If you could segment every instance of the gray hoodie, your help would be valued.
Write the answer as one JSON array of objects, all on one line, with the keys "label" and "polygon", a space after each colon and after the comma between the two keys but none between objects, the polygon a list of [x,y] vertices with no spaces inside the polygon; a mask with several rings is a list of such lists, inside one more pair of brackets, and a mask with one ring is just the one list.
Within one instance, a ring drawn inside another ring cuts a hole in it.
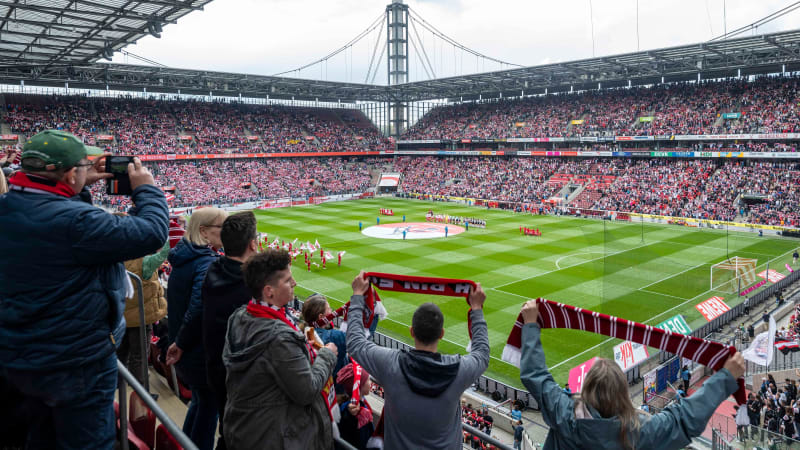
[{"label": "gray hoodie", "polygon": [[[537,323],[528,323],[522,329],[521,380],[540,406],[543,419],[550,428],[543,449],[548,450],[573,449],[613,450],[622,448],[620,441],[620,421],[616,417],[604,418],[594,409],[584,403],[579,403],[586,408],[576,408],[576,401],[568,395],[556,384],[547,367],[541,341],[541,329]],[[693,438],[702,434],[711,416],[721,403],[738,389],[737,381],[724,367],[705,381],[700,389],[690,396],[654,415],[639,414],[640,426],[638,432],[629,432],[629,441],[634,442],[637,449],[665,450],[683,448],[689,444]]]},{"label": "gray hoodie", "polygon": [[333,445],[331,422],[321,391],[331,374],[337,358],[328,348],[320,348],[313,364],[310,363],[304,335],[281,321],[252,317],[242,305],[229,318],[223,359],[227,372],[226,383],[228,394],[224,417],[225,440],[228,448],[239,450],[246,449],[310,449],[329,450]]},{"label": "gray hoodie", "polygon": [[460,398],[465,389],[475,382],[488,366],[490,354],[487,326],[481,310],[472,311],[470,315],[472,322],[472,352],[466,356],[441,354],[415,350],[394,350],[381,347],[367,339],[362,319],[365,308],[363,296],[353,295],[348,313],[347,346],[351,356],[373,376],[385,390],[384,420],[384,449],[462,449],[462,443]]}]

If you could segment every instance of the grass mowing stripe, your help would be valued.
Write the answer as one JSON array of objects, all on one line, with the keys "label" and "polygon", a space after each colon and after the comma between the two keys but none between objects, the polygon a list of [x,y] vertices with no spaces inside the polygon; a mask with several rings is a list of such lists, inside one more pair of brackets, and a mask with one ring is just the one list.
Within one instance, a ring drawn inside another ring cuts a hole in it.
[{"label": "grass mowing stripe", "polygon": [[[390,198],[380,198],[300,207],[257,211],[260,231],[269,233],[272,242],[276,235],[287,241],[313,242],[318,239],[327,252],[347,251],[340,268],[330,261],[326,270],[314,267],[309,273],[304,265],[294,268],[294,275],[302,287],[338,298],[348,298],[351,293],[350,282],[360,269],[430,276],[469,278],[486,286],[502,287],[491,292],[483,311],[489,327],[492,360],[486,375],[519,387],[519,370],[498,360],[523,298],[529,298],[528,293],[642,322],[669,312],[683,314],[692,327],[706,320],[685,300],[708,289],[708,272],[702,266],[733,255],[746,256],[779,255],[771,259],[770,268],[780,269],[775,262],[791,262],[783,257],[797,246],[794,241],[707,229],[692,229],[663,224],[613,223],[581,218],[524,215],[461,205]],[[487,229],[470,228],[467,232],[444,239],[389,241],[368,237],[359,232],[359,221],[365,227],[375,224],[379,208],[393,208],[396,216],[380,216],[382,224],[399,224],[404,214],[409,222],[422,222],[429,208],[438,213],[487,219]],[[444,314],[448,340],[440,345],[441,352],[463,353],[463,347],[456,343],[468,341],[464,300],[451,302],[394,293],[383,298],[391,317],[379,325],[380,331],[392,337],[410,343],[407,324],[418,304],[428,300],[438,303]],[[587,353],[609,357],[614,343],[601,336],[569,330],[548,330],[545,351],[549,360],[560,364],[552,373],[561,382],[566,381],[569,361]],[[541,229],[543,237],[521,236],[519,226]],[[586,252],[603,251],[603,258],[593,258]],[[733,298],[731,306],[742,300]]]}]

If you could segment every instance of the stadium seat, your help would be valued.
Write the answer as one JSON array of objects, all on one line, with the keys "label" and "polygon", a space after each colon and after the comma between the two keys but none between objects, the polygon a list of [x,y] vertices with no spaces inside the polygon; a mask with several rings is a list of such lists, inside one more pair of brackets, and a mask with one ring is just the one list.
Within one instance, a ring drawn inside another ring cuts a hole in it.
[{"label": "stadium seat", "polygon": [[156,441],[155,450],[182,450],[183,448],[173,436],[169,432],[163,424],[160,424],[156,430]]},{"label": "stadium seat", "polygon": [[135,432],[136,436],[146,443],[149,448],[153,448],[155,443],[155,439],[156,417],[154,413],[141,399],[136,392],[132,392],[130,396],[129,409],[129,424]]}]

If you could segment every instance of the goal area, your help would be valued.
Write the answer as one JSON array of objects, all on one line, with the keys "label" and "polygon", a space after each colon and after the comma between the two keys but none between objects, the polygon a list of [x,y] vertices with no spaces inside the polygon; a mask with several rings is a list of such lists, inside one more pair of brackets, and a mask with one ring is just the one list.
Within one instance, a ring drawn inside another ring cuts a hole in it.
[{"label": "goal area", "polygon": [[719,263],[713,264],[710,269],[710,289],[717,291],[729,293],[734,293],[756,282],[756,273],[757,259],[734,256]]}]

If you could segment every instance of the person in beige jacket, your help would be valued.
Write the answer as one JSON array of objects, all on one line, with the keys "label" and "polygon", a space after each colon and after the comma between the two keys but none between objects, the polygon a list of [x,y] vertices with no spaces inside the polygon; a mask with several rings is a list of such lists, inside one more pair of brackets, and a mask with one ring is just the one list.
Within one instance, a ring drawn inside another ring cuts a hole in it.
[{"label": "person in beige jacket", "polygon": [[[163,288],[159,282],[158,269],[166,259],[170,249],[168,242],[158,253],[129,261],[124,262],[126,270],[141,277],[146,329],[145,350],[145,356],[149,356],[149,344],[153,324],[167,316],[167,305]],[[127,326],[125,335],[117,351],[118,358],[140,383],[144,384],[144,376],[146,376],[147,360],[142,361],[141,352],[142,338],[141,333],[137,283],[133,282],[134,295],[126,300],[126,306],[124,316]]]}]

